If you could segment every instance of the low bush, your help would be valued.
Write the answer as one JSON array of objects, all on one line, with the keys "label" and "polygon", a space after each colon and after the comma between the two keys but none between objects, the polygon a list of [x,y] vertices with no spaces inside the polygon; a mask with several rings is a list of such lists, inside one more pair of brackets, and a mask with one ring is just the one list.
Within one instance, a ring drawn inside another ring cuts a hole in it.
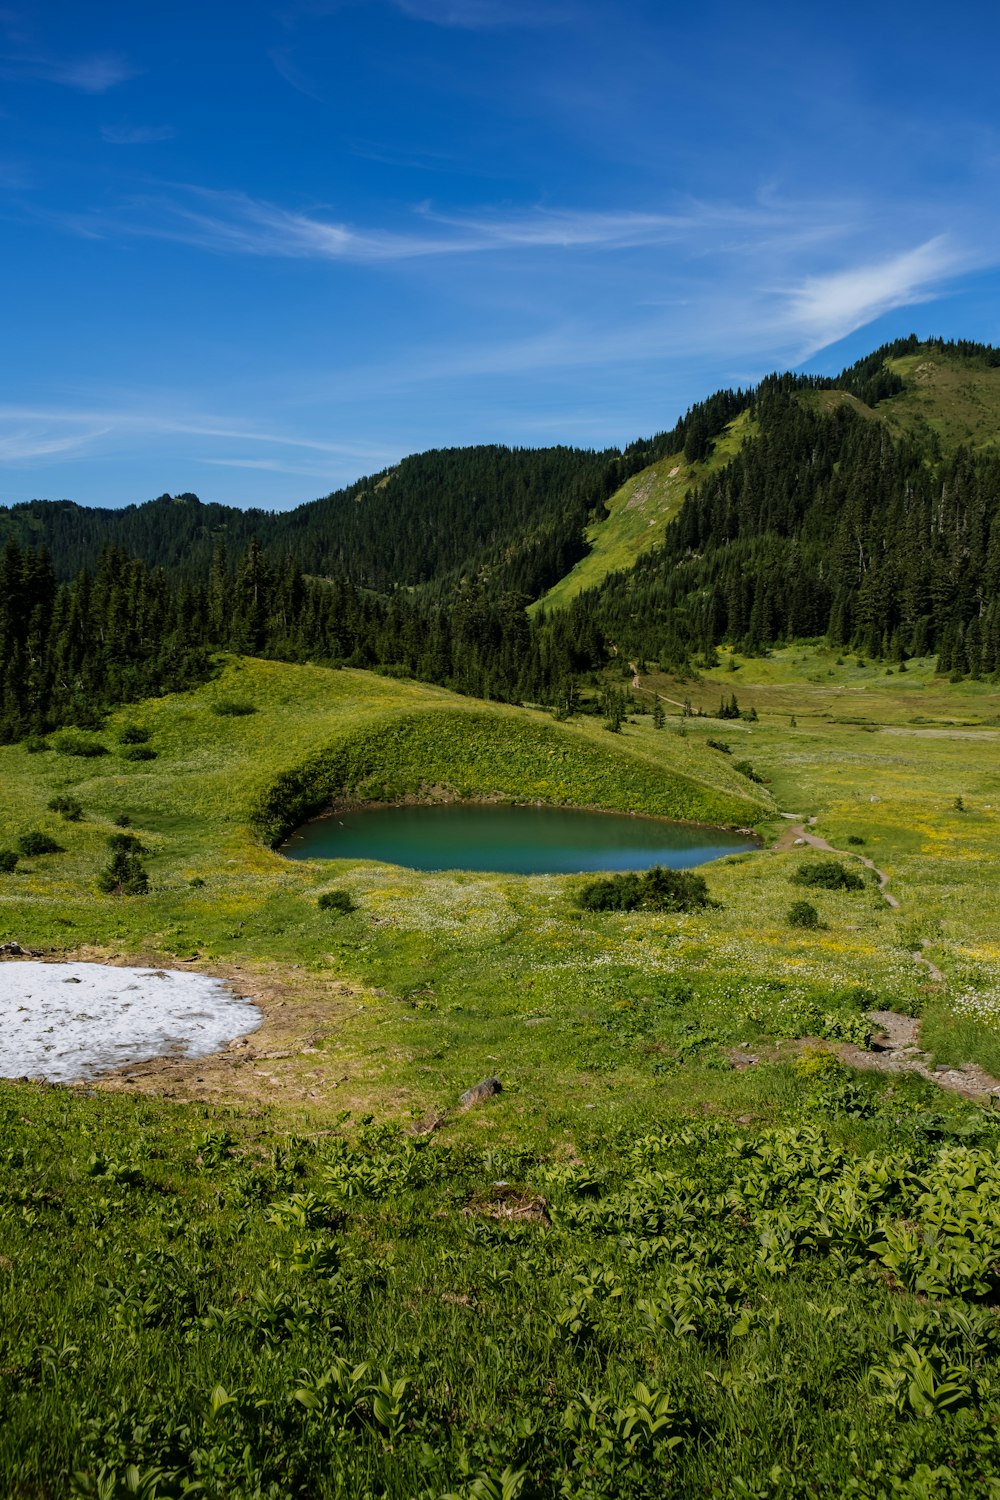
[{"label": "low bush", "polygon": [[847,844],[854,846],[863,846],[866,842],[863,836],[855,834],[851,834],[847,836]]},{"label": "low bush", "polygon": [[62,795],[57,795],[50,799],[47,805],[49,810],[59,812],[66,821],[75,822],[80,821],[83,816],[83,806],[76,798]]},{"label": "low bush", "polygon": [[138,854],[143,854],[149,852],[137,836],[127,833],[116,833],[108,836],[107,841],[108,847],[113,851],[123,851]]},{"label": "low bush", "polygon": [[140,861],[137,853],[125,848],[118,847],[113,850],[112,856],[107,866],[99,872],[97,879],[98,890],[106,894],[119,894],[138,895],[147,893],[149,888],[148,874]]},{"label": "low bush", "polygon": [[714,749],[723,754],[729,755],[732,753],[730,745],[728,743],[709,737],[706,742],[709,747]]},{"label": "low bush", "polygon": [[212,712],[219,716],[229,716],[234,717],[251,715],[257,711],[255,705],[244,700],[220,699],[211,705]]},{"label": "low bush", "polygon": [[752,782],[759,784],[763,784],[763,778],[756,772],[751,763],[747,760],[733,761],[733,768]]},{"label": "low bush", "polygon": [[24,748],[28,753],[32,754],[45,752],[51,750],[52,746],[45,737],[38,735],[30,735],[23,742]]},{"label": "low bush", "polygon": [[100,757],[109,754],[108,748],[100,741],[89,735],[70,730],[62,732],[54,737],[53,744],[57,752],[64,755],[88,758]]},{"label": "low bush", "polygon": [[12,873],[16,867],[19,859],[19,855],[16,851],[5,849],[0,850],[0,873]]},{"label": "low bush", "polygon": [[138,745],[147,743],[151,737],[151,731],[147,728],[134,724],[125,724],[119,732],[118,737],[119,743],[125,745]]},{"label": "low bush", "polygon": [[320,910],[335,912],[339,914],[349,914],[357,909],[356,904],[348,891],[335,889],[323,893],[318,897],[317,905]]},{"label": "low bush", "polygon": [[157,757],[157,753],[151,746],[144,744],[133,744],[125,747],[121,753],[121,758],[131,762],[140,762],[151,761]]},{"label": "low bush", "polygon": [[807,929],[816,929],[821,925],[817,909],[809,902],[801,900],[793,903],[787,913],[786,919],[791,926]]},{"label": "low bush", "polygon": [[21,855],[30,857],[63,852],[61,846],[50,836],[38,830],[34,830],[20,836],[17,841],[17,846]]},{"label": "low bush", "polygon": [[642,874],[631,873],[602,878],[588,883],[579,891],[578,904],[585,910],[599,911],[604,910],[629,911],[638,909],[670,912],[690,910],[713,905],[704,877],[690,871],[678,871],[655,866]]},{"label": "low bush", "polygon": [[864,887],[863,877],[858,871],[847,867],[837,860],[827,859],[801,864],[792,879],[797,884],[831,890],[843,889],[848,890],[858,890]]}]

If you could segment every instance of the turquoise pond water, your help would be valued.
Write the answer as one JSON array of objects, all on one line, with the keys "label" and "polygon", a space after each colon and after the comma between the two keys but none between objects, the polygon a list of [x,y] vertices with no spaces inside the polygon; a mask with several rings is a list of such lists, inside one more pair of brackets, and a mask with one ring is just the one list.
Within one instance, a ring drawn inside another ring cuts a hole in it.
[{"label": "turquoise pond water", "polygon": [[692,867],[726,855],[758,848],[748,836],[710,827],[683,825],[660,819],[567,808],[468,803],[438,805],[390,806],[327,814],[302,826],[282,847],[280,852],[293,859],[340,858],[375,860],[427,871],[462,870],[529,874],[637,870],[659,865],[677,869]]}]

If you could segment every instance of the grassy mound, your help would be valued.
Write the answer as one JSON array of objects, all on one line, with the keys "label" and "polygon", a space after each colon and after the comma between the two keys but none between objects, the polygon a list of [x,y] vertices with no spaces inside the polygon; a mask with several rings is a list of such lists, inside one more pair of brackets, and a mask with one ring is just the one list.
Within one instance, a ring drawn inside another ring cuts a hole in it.
[{"label": "grassy mound", "polygon": [[251,811],[251,826],[266,843],[276,844],[308,816],[338,798],[391,802],[416,797],[494,798],[513,801],[579,805],[638,812],[691,821],[746,823],[760,817],[769,804],[765,796],[753,801],[729,769],[706,756],[692,764],[677,741],[664,738],[660,762],[606,737],[601,743],[580,726],[564,727],[511,710],[433,709],[395,716],[345,737],[283,774],[261,794]]}]

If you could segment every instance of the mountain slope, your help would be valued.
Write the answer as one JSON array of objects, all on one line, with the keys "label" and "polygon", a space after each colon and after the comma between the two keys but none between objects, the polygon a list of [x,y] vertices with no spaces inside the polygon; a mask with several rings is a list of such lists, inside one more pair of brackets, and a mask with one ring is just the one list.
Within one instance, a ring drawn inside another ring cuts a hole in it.
[{"label": "mountain slope", "polygon": [[589,525],[584,534],[590,550],[531,609],[559,609],[582,592],[599,584],[608,574],[629,567],[663,541],[668,524],[677,516],[689,488],[706,474],[730,461],[751,429],[749,412],[744,411],[722,431],[705,460],[689,462],[682,451],[673,452],[630,477],[606,503],[606,514]]}]

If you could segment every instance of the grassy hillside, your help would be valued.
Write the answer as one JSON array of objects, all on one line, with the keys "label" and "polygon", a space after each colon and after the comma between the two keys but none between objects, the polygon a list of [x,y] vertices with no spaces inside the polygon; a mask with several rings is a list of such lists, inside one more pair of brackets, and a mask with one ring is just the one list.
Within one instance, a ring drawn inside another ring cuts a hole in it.
[{"label": "grassy hillside", "polygon": [[[1000,369],[974,356],[923,345],[919,351],[887,361],[905,383],[905,390],[882,400],[873,408],[843,389],[803,390],[797,399],[824,412],[844,405],[865,418],[884,422],[895,434],[927,446],[930,458],[936,442],[946,454],[965,444],[981,450],[1000,445]],[[688,489],[731,460],[746,437],[753,435],[754,425],[749,412],[744,412],[718,438],[706,463],[689,465],[680,453],[660,460],[626,482],[607,503],[608,516],[586,530],[591,551],[532,608],[560,608],[584,590],[598,585],[609,573],[626,570],[663,540],[665,529],[678,512]]]},{"label": "grassy hillside", "polygon": [[[865,1038],[872,1005],[923,1014],[923,1043],[949,1061],[977,1057],[1000,1073],[997,687],[941,683],[922,662],[903,676],[803,646],[684,681],[644,679],[672,712],[665,731],[642,718],[615,736],[376,677],[245,661],[205,688],[133,710],[158,758],[136,763],[2,749],[4,845],[28,826],[54,832],[66,852],[31,858],[0,880],[1,935],[53,951],[196,966],[225,976],[264,1007],[262,1030],[214,1058],[142,1065],[94,1090],[0,1082],[0,1490],[13,1496],[262,1496],[521,1497],[689,1494],[989,1497],[999,1464],[996,1195],[1000,1170],[995,1114],[911,1076],[852,1073],[821,1047]],[[464,772],[479,789],[555,773],[561,794],[658,776],[727,791],[749,758],[784,810],[810,816],[834,846],[875,858],[902,904],[892,912],[874,888],[810,891],[823,925],[808,930],[788,924],[799,866],[822,857],[798,846],[725,859],[704,869],[715,906],[687,914],[582,912],[575,878],[419,873],[363,861],[287,862],[252,837],[247,819],[265,791],[340,743],[359,792],[405,791]],[[150,895],[100,897],[92,880],[120,812],[149,847]],[[682,700],[709,711],[734,690],[756,721],[680,716]],[[503,1092],[462,1113],[460,1091],[495,1073]],[[345,917],[317,909],[318,894],[346,888],[359,908]],[[52,793],[79,797],[86,818],[70,824],[46,809]],[[210,705],[236,699],[258,711],[219,717]],[[923,938],[944,982],[911,957]],[[101,736],[115,748],[123,714]]]},{"label": "grassy hillside", "polygon": [[715,440],[711,455],[702,463],[689,464],[682,453],[667,456],[630,478],[606,503],[607,518],[588,526],[585,534],[592,550],[533,606],[532,611],[562,607],[583,591],[596,585],[609,573],[630,568],[640,556],[661,543],[665,529],[679,510],[687,490],[705,474],[726,464],[753,429],[747,412],[743,413]]},{"label": "grassy hillside", "polygon": [[905,380],[904,392],[878,404],[877,413],[895,432],[920,439],[933,432],[946,452],[964,444],[977,449],[996,448],[1000,442],[1000,368],[988,366],[985,362],[925,346],[919,352],[891,360],[889,365]]},{"label": "grassy hillside", "polygon": [[874,409],[847,391],[834,389],[802,392],[801,400],[827,410],[844,404],[866,418],[883,421],[896,436],[905,437],[920,444],[939,444],[941,452],[947,454],[964,445],[978,450],[996,448],[1000,442],[1000,369],[972,356],[925,344],[916,352],[889,359],[886,364],[905,382],[903,391],[882,399]]},{"label": "grassy hillside", "polygon": [[[103,735],[83,737],[114,752],[92,758],[9,746],[0,751],[6,796],[0,815],[0,847],[12,847],[17,837],[34,827],[56,837],[64,852],[21,862],[13,876],[0,876],[3,935],[34,942],[55,940],[85,928],[91,943],[116,935],[123,924],[115,903],[93,903],[93,877],[107,855],[106,841],[121,814],[152,851],[156,873],[154,896],[141,904],[145,943],[175,947],[169,935],[248,898],[258,905],[268,891],[301,885],[304,874],[262,846],[250,823],[270,840],[289,830],[289,798],[303,817],[337,795],[380,800],[432,793],[599,806],[705,821],[745,824],[768,814],[767,794],[699,747],[636,725],[613,737],[591,720],[559,725],[546,715],[479,703],[440,690],[357,672],[291,666],[248,659],[230,661],[219,679],[197,691],[155,700],[112,717]],[[134,722],[149,731],[156,760],[129,762],[117,740],[123,726]],[[59,795],[76,797],[87,811],[81,822],[66,822],[46,804]],[[213,709],[235,703],[253,708],[252,713],[218,715]]]}]

